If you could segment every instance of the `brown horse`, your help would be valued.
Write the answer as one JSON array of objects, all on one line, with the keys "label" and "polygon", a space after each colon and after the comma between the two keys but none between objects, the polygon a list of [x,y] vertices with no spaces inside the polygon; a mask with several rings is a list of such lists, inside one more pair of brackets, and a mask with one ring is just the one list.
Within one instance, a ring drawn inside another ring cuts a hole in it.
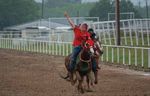
[{"label": "brown horse", "polygon": [[[101,45],[101,41],[100,43],[99,38],[96,38],[94,41],[94,47],[95,45],[94,49],[95,53],[94,51],[94,55],[89,54],[90,50],[91,49],[86,48],[88,49],[83,49],[80,53],[79,58],[80,58],[77,64],[76,71],[75,69],[73,77],[70,76],[69,72],[70,56],[72,55],[67,56],[65,59],[65,66],[68,71],[68,75],[65,77],[62,78],[66,79],[70,77],[70,80],[73,86],[75,84],[77,80],[79,81],[78,88],[79,91],[80,89],[80,92],[84,92],[82,84],[83,82],[84,77],[86,77],[86,78],[88,89],[90,89],[90,81],[92,85],[93,83],[93,78],[91,77],[92,63],[91,61],[94,57],[95,61],[96,59],[97,69],[99,69],[98,67],[99,61],[100,56],[103,54],[103,50]],[[97,84],[98,82],[98,70],[95,72],[94,73],[95,79],[94,83]]]},{"label": "brown horse", "polygon": [[82,84],[85,76],[86,78],[88,89],[89,91],[90,89],[90,81],[92,85],[93,80],[92,82],[92,78],[91,76],[92,68],[92,64],[91,59],[92,57],[91,52],[95,52],[94,51],[92,47],[90,49],[87,44],[84,44],[88,47],[82,49],[82,50],[79,54],[79,60],[77,60],[77,65],[75,71],[73,72],[73,76],[69,75],[69,69],[70,59],[70,55],[65,58],[65,64],[67,71],[68,69],[68,74],[66,78],[65,76],[65,79],[69,77],[70,77],[70,79],[73,86],[76,82],[77,80],[78,82],[78,89],[82,94],[84,91],[83,86]]},{"label": "brown horse", "polygon": [[92,59],[95,59],[97,66],[97,71],[95,72],[94,73],[95,79],[94,83],[97,84],[98,83],[98,69],[100,69],[99,62],[100,57],[103,53],[103,49],[101,45],[101,40],[100,42],[99,37],[95,38],[94,38],[93,42],[94,40],[94,55]]}]

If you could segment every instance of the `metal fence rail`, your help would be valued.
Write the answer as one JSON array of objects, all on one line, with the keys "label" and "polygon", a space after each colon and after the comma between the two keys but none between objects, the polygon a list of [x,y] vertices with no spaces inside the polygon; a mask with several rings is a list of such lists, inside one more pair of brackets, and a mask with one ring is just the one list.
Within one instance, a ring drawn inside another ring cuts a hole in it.
[{"label": "metal fence rail", "polygon": [[[121,45],[125,45],[138,46],[150,46],[150,19],[129,19],[127,20],[122,20],[120,21],[121,33]],[[98,34],[101,39],[103,43],[103,44],[108,45],[116,45],[116,32],[115,25],[116,25],[115,21],[106,21],[102,22],[95,22],[91,25],[90,26],[94,28],[95,32]]]},{"label": "metal fence rail", "polygon": [[[41,53],[53,55],[66,56],[72,52],[72,44],[69,42],[55,42],[49,41],[31,40],[23,39],[5,38],[0,38],[0,48],[11,49],[13,49],[21,51],[25,51]],[[103,45],[104,49],[104,54],[101,59],[103,61],[111,62],[114,63],[118,63],[123,64],[136,66],[144,68],[150,68],[150,48],[141,47],[137,47],[121,46],[107,45]]]},{"label": "metal fence rail", "polygon": [[137,47],[123,46],[107,45],[103,45],[105,52],[105,53],[102,57],[102,61],[105,61],[115,63],[123,64],[127,65],[131,65],[145,68],[150,68],[150,48],[141,47]]},{"label": "metal fence rail", "polygon": [[[121,29],[121,45],[124,46],[124,45],[129,46],[150,46],[150,19],[130,19],[126,20],[122,20],[120,21]],[[41,32],[40,30],[37,32],[31,33],[29,32],[25,34],[29,34],[25,36],[27,37],[24,36],[25,33],[24,32],[12,31],[0,31],[0,38],[25,38],[30,39],[28,38],[35,40],[43,40],[38,38],[43,38],[44,40],[44,36],[49,38],[48,41],[50,40],[51,41],[69,42],[72,41],[73,37],[73,33],[72,30],[66,30],[68,29],[60,30],[54,30],[52,29],[48,31],[47,32],[46,34]],[[105,21],[103,22],[90,22],[89,25],[90,27],[94,28],[95,31],[99,36],[103,44],[108,45],[116,45],[116,34],[115,25],[115,21]],[[54,20],[56,19],[56,21],[60,19],[61,21],[62,19],[65,21],[62,22],[67,22],[62,18],[53,18]],[[77,18],[73,18],[76,20],[77,20]],[[97,21],[96,17],[95,18]],[[91,19],[93,19],[92,17]]]}]

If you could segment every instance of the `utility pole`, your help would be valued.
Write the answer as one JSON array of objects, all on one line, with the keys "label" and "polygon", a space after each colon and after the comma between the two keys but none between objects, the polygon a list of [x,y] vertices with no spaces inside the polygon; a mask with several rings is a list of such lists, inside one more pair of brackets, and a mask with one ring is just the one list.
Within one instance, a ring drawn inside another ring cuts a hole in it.
[{"label": "utility pole", "polygon": [[42,10],[41,15],[41,19],[45,18],[44,17],[44,0],[42,0],[42,8],[41,12]]},{"label": "utility pole", "polygon": [[149,18],[149,13],[147,12],[149,12],[148,8],[148,4],[147,0],[145,0],[146,6],[146,17]]},{"label": "utility pole", "polygon": [[120,36],[120,1],[118,0],[116,0],[116,5],[115,10],[116,16],[115,14],[116,24],[116,33],[117,33],[116,37],[116,41],[117,45],[120,45],[120,39],[121,41]]}]

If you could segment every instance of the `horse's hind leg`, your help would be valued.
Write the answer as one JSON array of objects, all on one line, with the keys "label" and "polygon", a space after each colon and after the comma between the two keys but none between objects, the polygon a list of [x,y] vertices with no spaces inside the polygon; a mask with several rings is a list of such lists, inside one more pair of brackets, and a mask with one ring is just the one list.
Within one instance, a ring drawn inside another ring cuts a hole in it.
[{"label": "horse's hind leg", "polygon": [[94,83],[97,84],[98,84],[98,71],[95,71],[94,74],[95,79]]},{"label": "horse's hind leg", "polygon": [[87,87],[88,87],[87,91],[91,90],[90,89],[90,81],[88,76],[86,76]]}]

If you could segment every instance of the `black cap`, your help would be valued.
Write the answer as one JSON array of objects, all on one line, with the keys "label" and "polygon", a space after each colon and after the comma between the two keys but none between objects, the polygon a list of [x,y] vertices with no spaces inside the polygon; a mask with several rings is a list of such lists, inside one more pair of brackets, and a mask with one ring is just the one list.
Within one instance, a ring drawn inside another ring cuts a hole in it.
[{"label": "black cap", "polygon": [[91,27],[90,29],[89,27],[88,32],[93,33],[94,31]]}]

